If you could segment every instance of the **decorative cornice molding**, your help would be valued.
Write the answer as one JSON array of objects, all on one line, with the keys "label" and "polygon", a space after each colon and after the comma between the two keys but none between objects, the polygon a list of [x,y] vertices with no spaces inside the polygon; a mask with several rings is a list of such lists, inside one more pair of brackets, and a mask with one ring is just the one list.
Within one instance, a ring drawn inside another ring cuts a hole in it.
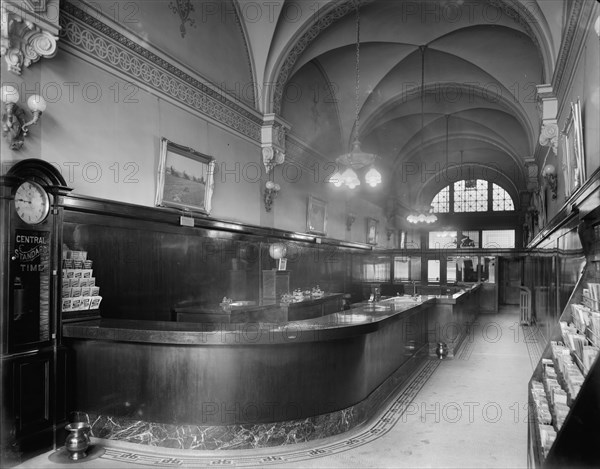
[{"label": "decorative cornice molding", "polygon": [[50,58],[56,55],[59,26],[59,7],[58,0],[23,0],[19,1],[9,0],[2,0],[0,8],[1,14],[1,23],[0,27],[1,35],[0,55],[4,57],[10,72],[20,75],[24,66],[28,67],[43,57]]},{"label": "decorative cornice molding", "polygon": [[253,113],[245,109],[225,94],[207,85],[128,37],[70,3],[66,2],[63,6],[60,22],[62,27],[61,36],[65,44],[103,64],[108,68],[128,77],[132,81],[160,96],[164,96],[183,105],[255,142],[260,142],[261,136],[262,116],[258,113]]},{"label": "decorative cornice molding", "polygon": [[598,8],[598,3],[594,1],[584,0],[572,0],[570,8],[570,13],[563,37],[552,82],[552,86],[559,103],[558,116],[561,113],[562,107],[565,103],[565,95],[571,83],[576,69],[576,65],[579,60],[583,49],[582,45],[585,39],[589,29],[595,19],[593,11]]}]

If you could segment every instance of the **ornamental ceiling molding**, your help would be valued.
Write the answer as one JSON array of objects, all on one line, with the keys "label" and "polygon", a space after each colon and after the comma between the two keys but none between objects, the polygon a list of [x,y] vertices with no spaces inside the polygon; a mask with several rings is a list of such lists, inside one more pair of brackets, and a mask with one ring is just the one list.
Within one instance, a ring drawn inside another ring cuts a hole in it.
[{"label": "ornamental ceiling molding", "polygon": [[[307,31],[303,33],[291,49],[280,68],[274,88],[271,106],[275,114],[280,114],[284,89],[290,73],[297,61],[304,51],[321,32],[348,14],[355,11],[356,5],[362,6],[373,2],[376,0],[347,0],[334,5],[330,11],[320,11],[317,22],[311,25]],[[499,9],[522,27],[533,42],[541,57],[546,75],[551,70],[552,54],[545,34],[541,27],[539,19],[519,3],[508,4],[509,0],[490,0],[490,4]],[[265,109],[269,109],[269,103],[266,103]],[[542,42],[539,37],[544,38]]]},{"label": "ornamental ceiling molding", "polygon": [[201,116],[227,128],[256,143],[261,141],[262,116],[245,109],[222,91],[209,86],[148,49],[89,14],[67,2],[61,11],[60,23],[62,28],[60,36],[63,44],[90,58],[111,73],[115,72],[138,84],[142,88],[195,111]]},{"label": "ornamental ceiling molding", "polygon": [[559,107],[556,115],[561,116],[562,108],[565,104],[565,98],[567,91],[571,86],[572,81],[576,71],[576,65],[580,58],[583,51],[583,44],[590,29],[593,29],[593,22],[597,17],[592,13],[598,9],[598,2],[586,0],[573,0],[571,4],[570,16],[566,25],[554,75],[552,78],[552,88],[558,101]]},{"label": "ornamental ceiling molding", "polygon": [[4,56],[9,71],[20,76],[24,67],[28,67],[42,58],[53,58],[56,54],[59,29],[59,0],[2,0],[0,8],[1,14],[1,26],[0,55]]},{"label": "ornamental ceiling molding", "polygon": [[[523,28],[534,44],[540,56],[543,65],[545,78],[549,76],[554,62],[554,55],[550,46],[551,40],[551,33],[544,30],[542,23],[547,26],[543,14],[535,2],[525,2],[522,0],[489,0],[489,4],[499,9]],[[539,17],[527,8],[535,7]]]},{"label": "ornamental ceiling molding", "polygon": [[284,88],[290,73],[298,59],[306,48],[320,33],[332,24],[350,13],[354,12],[357,5],[362,6],[373,2],[375,0],[348,0],[341,3],[335,4],[329,12],[318,12],[318,21],[310,26],[308,30],[299,38],[288,54],[279,72],[275,86],[272,103],[273,113],[280,114]]},{"label": "ornamental ceiling molding", "polygon": [[[522,156],[504,140],[499,136],[495,138],[489,135],[478,133],[468,130],[460,130],[448,134],[448,142],[459,141],[468,141],[486,144],[509,157],[514,169],[513,174],[514,177],[519,177],[519,174],[524,174],[525,168],[525,164]],[[436,145],[441,146],[446,140],[446,134],[428,140],[426,144],[414,143],[413,147],[408,150],[402,148],[395,157],[393,167],[394,172],[401,170],[403,166],[408,163],[422,163],[417,157],[422,153],[432,153],[427,149]],[[454,161],[449,161],[448,168],[453,168],[460,167],[461,163]],[[445,161],[437,163],[442,171],[446,166]],[[472,152],[476,153],[476,150],[465,148],[465,152]],[[501,163],[494,163],[499,170]],[[454,150],[453,154],[459,153],[459,150]],[[507,162],[502,162],[502,166],[506,166]]]},{"label": "ornamental ceiling molding", "polygon": [[[240,7],[237,1],[232,1],[233,7],[232,7],[235,12],[234,17],[240,31],[241,36],[244,42],[244,50],[248,67],[250,71],[250,82],[254,84],[256,81],[255,76],[256,78],[255,66],[250,53],[250,46],[247,32],[244,23],[240,20],[241,16]],[[257,99],[259,91],[257,86],[253,86],[254,92],[251,97],[246,98],[245,93],[241,93],[240,99],[245,100],[254,108],[256,108]]]},{"label": "ornamental ceiling molding", "polygon": [[[379,107],[376,113],[372,113],[362,120],[362,132],[367,134],[375,129],[375,123],[379,122],[382,116],[397,106],[401,105],[414,98],[420,97],[421,93],[428,95],[433,95],[436,101],[449,91],[468,97],[478,97],[493,104],[497,104],[505,109],[501,110],[515,118],[526,133],[527,140],[532,147],[536,144],[537,133],[522,105],[507,88],[498,83],[498,92],[489,92],[489,84],[472,82],[468,83],[438,81],[433,83],[426,84],[423,90],[419,84],[388,100],[385,105]],[[457,119],[466,119],[460,114],[471,109],[466,108],[453,113]],[[491,106],[489,110],[499,110]],[[366,106],[370,105],[367,98]],[[437,113],[442,117],[442,113]]]}]

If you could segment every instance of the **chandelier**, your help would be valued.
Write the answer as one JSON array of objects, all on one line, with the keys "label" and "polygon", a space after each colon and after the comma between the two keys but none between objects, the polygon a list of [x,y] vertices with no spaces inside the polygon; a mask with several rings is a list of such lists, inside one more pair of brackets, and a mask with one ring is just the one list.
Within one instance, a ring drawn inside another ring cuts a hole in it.
[{"label": "chandelier", "polygon": [[427,212],[422,212],[416,211],[409,214],[406,219],[410,223],[416,224],[423,223],[429,224],[433,223],[437,221],[437,216],[433,213],[433,209],[431,209]]},{"label": "chandelier", "polygon": [[337,187],[344,185],[352,189],[360,185],[361,183],[356,171],[357,170],[370,166],[370,168],[365,175],[365,182],[373,188],[383,181],[381,175],[373,165],[377,155],[361,151],[359,136],[359,125],[360,71],[359,65],[360,57],[360,30],[359,1],[356,4],[356,57],[355,80],[355,116],[354,137],[350,152],[343,154],[336,158],[336,162],[340,168],[345,166],[345,170],[339,169],[329,178],[329,182],[333,183]]}]

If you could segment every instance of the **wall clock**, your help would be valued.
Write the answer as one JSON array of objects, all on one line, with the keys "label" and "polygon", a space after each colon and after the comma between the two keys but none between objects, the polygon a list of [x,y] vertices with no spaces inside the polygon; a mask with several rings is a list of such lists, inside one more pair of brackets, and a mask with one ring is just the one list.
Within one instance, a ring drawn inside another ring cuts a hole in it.
[{"label": "wall clock", "polygon": [[33,181],[25,181],[19,185],[14,196],[14,206],[17,214],[21,220],[28,224],[35,225],[44,221],[48,216],[50,208],[50,200],[47,192],[41,185]]}]

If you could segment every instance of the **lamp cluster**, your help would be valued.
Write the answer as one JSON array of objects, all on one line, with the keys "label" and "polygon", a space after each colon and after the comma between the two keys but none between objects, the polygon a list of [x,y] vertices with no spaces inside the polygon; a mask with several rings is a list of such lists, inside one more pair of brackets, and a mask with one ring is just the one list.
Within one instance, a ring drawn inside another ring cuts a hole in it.
[{"label": "lamp cluster", "polygon": [[360,169],[367,166],[371,166],[365,175],[365,182],[372,187],[374,187],[381,183],[382,179],[381,175],[373,165],[374,161],[378,157],[374,154],[366,153],[361,150],[358,138],[353,141],[352,151],[336,158],[336,162],[340,167],[345,166],[345,170],[341,172],[339,169],[330,177],[329,182],[333,183],[336,188],[345,185],[351,189],[353,189],[361,184],[360,180],[355,170]]},{"label": "lamp cluster", "polygon": [[2,131],[12,150],[18,150],[22,147],[24,140],[28,133],[30,126],[37,123],[41,115],[46,110],[46,102],[42,96],[38,95],[33,95],[28,98],[27,105],[32,113],[32,117],[28,122],[25,113],[17,104],[20,96],[16,88],[11,85],[2,85],[0,92],[0,98],[6,107],[2,117]]},{"label": "lamp cluster", "polygon": [[557,198],[557,175],[556,168],[551,164],[547,164],[542,171],[542,175],[551,191],[553,200]]},{"label": "lamp cluster", "polygon": [[268,212],[270,212],[272,207],[273,201],[279,192],[281,188],[279,184],[273,182],[270,180],[265,183],[264,199],[265,209]]},{"label": "lamp cluster", "polygon": [[417,224],[422,223],[430,224],[436,222],[438,218],[433,212],[431,207],[428,212],[415,211],[409,214],[406,218],[409,223]]},{"label": "lamp cluster", "polygon": [[407,220],[409,222],[414,224],[421,223],[425,223],[429,224],[433,223],[437,220],[437,216],[431,213],[426,214],[420,213],[418,214],[412,214],[408,215]]}]

